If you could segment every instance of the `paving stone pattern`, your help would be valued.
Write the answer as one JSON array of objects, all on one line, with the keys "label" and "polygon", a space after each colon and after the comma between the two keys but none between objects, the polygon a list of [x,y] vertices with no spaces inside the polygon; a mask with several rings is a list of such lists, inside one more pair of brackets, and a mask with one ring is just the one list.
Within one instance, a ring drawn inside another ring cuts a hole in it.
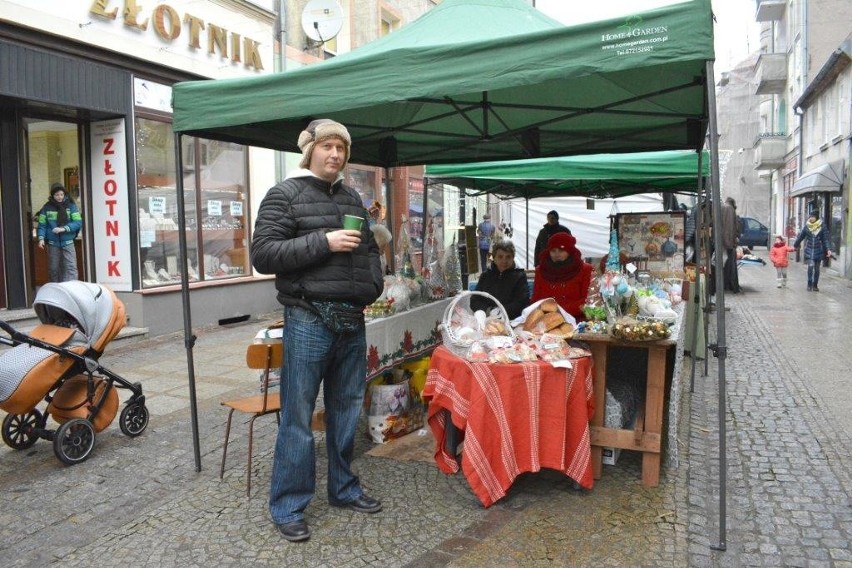
[{"label": "paving stone pattern", "polygon": [[[744,293],[727,296],[726,416],[728,453],[726,551],[719,551],[718,499],[717,360],[697,361],[694,392],[689,392],[691,364],[685,361],[678,433],[680,467],[663,470],[659,488],[641,487],[641,456],[625,451],[590,491],[578,490],[570,480],[550,470],[522,476],[506,497],[488,509],[482,508],[462,475],[444,476],[433,464],[366,455],[373,443],[359,435],[355,463],[367,491],[385,503],[381,514],[365,515],[330,507],[325,496],[324,436],[316,433],[318,491],[306,514],[314,535],[305,543],[286,543],[271,524],[266,505],[276,421],[270,416],[256,421],[252,498],[245,497],[246,423],[241,418],[234,426],[224,480],[218,478],[226,414],[218,401],[255,392],[258,377],[244,365],[244,348],[264,322],[281,317],[276,313],[245,324],[198,330],[194,354],[202,470],[195,472],[185,349],[182,333],[108,350],[100,362],[143,386],[152,415],[149,429],[136,440],[121,435],[116,422],[98,436],[93,456],[82,464],[67,468],[56,459],[50,443],[42,440],[21,453],[0,447],[0,544],[6,566],[52,565],[73,566],[133,565],[144,566],[554,566],[852,566],[850,499],[849,387],[850,343],[841,330],[852,315],[849,281],[825,276],[819,293],[805,292],[802,267],[794,265],[789,289],[776,289],[772,267],[750,267],[739,271]],[[715,335],[715,315],[710,317],[711,343]]]}]

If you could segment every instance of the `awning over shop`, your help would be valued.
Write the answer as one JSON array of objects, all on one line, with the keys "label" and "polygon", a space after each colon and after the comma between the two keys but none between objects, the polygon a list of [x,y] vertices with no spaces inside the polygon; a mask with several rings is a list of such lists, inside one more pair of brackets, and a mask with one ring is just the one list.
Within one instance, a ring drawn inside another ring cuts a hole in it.
[{"label": "awning over shop", "polygon": [[843,160],[838,160],[818,166],[802,175],[794,184],[790,196],[793,197],[799,197],[807,193],[816,192],[839,192],[842,187],[844,175],[844,167]]}]

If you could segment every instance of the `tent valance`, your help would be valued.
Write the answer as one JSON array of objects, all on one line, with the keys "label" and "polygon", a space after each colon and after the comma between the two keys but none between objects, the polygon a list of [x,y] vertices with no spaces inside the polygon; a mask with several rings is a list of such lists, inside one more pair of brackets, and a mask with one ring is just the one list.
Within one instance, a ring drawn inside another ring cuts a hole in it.
[{"label": "tent valance", "polygon": [[[688,150],[619,154],[603,154],[464,164],[428,165],[424,175],[431,181],[438,181],[483,193],[491,193],[509,197],[576,196],[603,198],[618,197],[647,192],[697,192],[699,183],[699,153]],[[703,178],[710,175],[709,153],[704,151],[701,162]]]},{"label": "tent valance", "polygon": [[844,174],[844,165],[843,160],[838,160],[818,166],[802,175],[793,185],[790,195],[792,197],[799,197],[807,193],[816,192],[838,192],[842,189]]}]

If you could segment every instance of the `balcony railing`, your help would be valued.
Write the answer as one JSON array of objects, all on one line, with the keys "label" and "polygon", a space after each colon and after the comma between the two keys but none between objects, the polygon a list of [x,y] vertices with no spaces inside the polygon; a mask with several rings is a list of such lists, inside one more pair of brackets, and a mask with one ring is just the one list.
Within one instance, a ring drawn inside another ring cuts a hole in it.
[{"label": "balcony railing", "polygon": [[781,132],[767,132],[759,135],[754,144],[754,159],[755,169],[760,170],[771,170],[778,169],[784,166],[786,162],[785,159],[787,148],[787,135]]},{"label": "balcony railing", "polygon": [[756,71],[757,85],[756,94],[779,94],[784,92],[787,80],[787,67],[786,54],[782,53],[773,53],[759,55]]},{"label": "balcony railing", "polygon": [[755,20],[759,22],[776,21],[782,19],[786,6],[786,0],[756,0],[757,6]]}]

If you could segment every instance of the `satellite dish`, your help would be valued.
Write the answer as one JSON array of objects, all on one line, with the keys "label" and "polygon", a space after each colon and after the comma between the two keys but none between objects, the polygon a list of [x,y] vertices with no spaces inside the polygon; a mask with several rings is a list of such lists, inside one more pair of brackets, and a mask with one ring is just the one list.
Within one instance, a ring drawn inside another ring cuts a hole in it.
[{"label": "satellite dish", "polygon": [[340,31],[342,27],[344,18],[343,10],[336,0],[310,0],[303,10],[301,23],[305,33],[310,39],[320,43],[327,41],[335,37]]}]

